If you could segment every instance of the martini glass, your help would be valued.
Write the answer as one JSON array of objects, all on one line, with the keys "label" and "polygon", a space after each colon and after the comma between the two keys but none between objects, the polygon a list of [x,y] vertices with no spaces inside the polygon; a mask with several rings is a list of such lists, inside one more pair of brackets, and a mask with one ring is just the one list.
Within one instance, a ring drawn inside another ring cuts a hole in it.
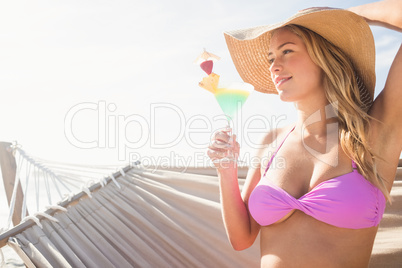
[{"label": "martini glass", "polygon": [[239,132],[241,127],[238,123],[238,116],[240,112],[243,105],[254,88],[251,84],[246,83],[242,82],[234,82],[230,83],[219,83],[214,95],[217,101],[226,117],[227,123],[225,128],[230,136],[230,140],[229,141],[230,147],[229,147],[225,157],[216,162],[227,161],[236,161],[235,157],[233,153],[234,146],[233,139],[233,135]]}]

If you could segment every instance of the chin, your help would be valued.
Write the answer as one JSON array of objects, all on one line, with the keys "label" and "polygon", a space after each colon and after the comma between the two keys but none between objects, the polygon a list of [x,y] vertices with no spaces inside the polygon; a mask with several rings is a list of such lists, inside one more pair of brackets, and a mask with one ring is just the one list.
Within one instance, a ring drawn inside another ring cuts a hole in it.
[{"label": "chin", "polygon": [[278,94],[281,101],[286,102],[293,102],[295,101],[293,97],[292,99],[291,96],[290,96],[283,91],[278,91]]}]

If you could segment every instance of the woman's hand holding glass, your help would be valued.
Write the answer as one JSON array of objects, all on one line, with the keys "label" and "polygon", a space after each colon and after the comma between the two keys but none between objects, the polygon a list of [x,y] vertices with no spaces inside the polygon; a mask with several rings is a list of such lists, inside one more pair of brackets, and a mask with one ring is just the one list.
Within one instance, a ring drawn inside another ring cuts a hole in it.
[{"label": "woman's hand holding glass", "polygon": [[214,164],[216,168],[225,168],[230,167],[226,164],[231,163],[237,163],[237,161],[240,149],[240,145],[236,140],[236,135],[232,134],[232,128],[225,128],[217,131],[213,134],[211,140],[210,145],[208,149],[207,154]]}]

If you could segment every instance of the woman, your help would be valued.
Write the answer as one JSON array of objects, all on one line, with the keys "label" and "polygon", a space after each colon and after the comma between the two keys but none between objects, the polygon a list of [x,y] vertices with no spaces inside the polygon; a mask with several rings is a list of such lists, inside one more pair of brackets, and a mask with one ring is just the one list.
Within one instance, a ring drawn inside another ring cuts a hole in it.
[{"label": "woman", "polygon": [[[233,162],[223,164],[218,161],[225,156],[230,138],[226,132],[216,132],[207,153],[216,164],[220,185],[223,218],[228,237],[234,249],[242,250],[251,246],[260,233],[261,267],[367,267],[375,237],[394,179],[402,146],[402,125],[400,121],[402,89],[402,48],[397,54],[392,65],[384,89],[373,102],[375,80],[374,65],[374,42],[370,29],[364,20],[402,31],[402,1],[389,0],[344,10],[315,8],[301,11],[283,23],[272,26],[260,27],[226,33],[225,37],[234,63],[243,80],[254,85],[256,90],[269,93],[276,92],[282,101],[294,102],[299,118],[293,125],[272,131],[263,137],[261,148],[257,154],[260,160],[258,167],[250,167],[244,187],[240,193],[237,177],[237,164]],[[236,141],[232,147],[237,155],[239,146]]]}]

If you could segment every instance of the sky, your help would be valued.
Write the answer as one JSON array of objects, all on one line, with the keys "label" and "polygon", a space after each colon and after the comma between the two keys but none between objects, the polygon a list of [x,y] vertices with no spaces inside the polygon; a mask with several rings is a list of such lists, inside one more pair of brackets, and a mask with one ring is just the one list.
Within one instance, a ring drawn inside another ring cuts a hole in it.
[{"label": "sky", "polygon": [[[197,85],[206,74],[193,61],[205,49],[221,57],[221,61],[215,62],[213,71],[228,81],[241,81],[233,65],[223,37],[224,31],[274,23],[285,19],[302,9],[313,6],[329,6],[343,8],[367,3],[372,1],[299,1],[295,0],[269,1],[212,0],[196,1],[174,0],[84,1],[80,0],[60,1],[16,1],[0,1],[0,141],[18,142],[29,155],[58,162],[94,165],[126,165],[137,160],[149,165],[194,166],[211,165],[205,153],[212,132],[223,126],[222,113],[213,95]],[[253,92],[243,107],[241,114],[242,122],[248,126],[249,133],[239,133],[243,159],[252,154],[259,136],[268,129],[289,124],[295,120],[295,110],[292,104],[281,102],[277,96]],[[378,27],[372,27],[377,48],[377,94],[384,84],[389,67],[401,41],[401,34]]]}]

